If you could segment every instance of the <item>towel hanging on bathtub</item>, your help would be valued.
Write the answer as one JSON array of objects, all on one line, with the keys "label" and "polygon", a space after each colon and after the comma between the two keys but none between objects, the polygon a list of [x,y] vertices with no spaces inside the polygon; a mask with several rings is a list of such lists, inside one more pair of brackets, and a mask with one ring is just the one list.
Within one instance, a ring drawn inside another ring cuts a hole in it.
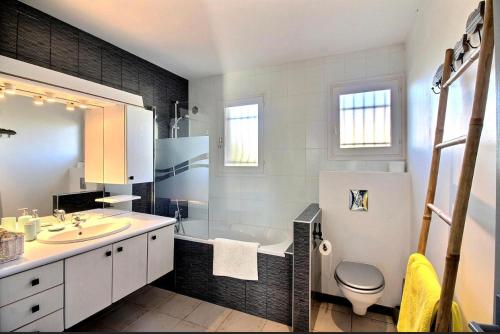
[{"label": "towel hanging on bathtub", "polygon": [[215,238],[213,245],[214,252],[213,259],[213,276],[224,276],[247,280],[258,280],[257,250],[259,246],[259,243],[245,242],[227,239]]}]

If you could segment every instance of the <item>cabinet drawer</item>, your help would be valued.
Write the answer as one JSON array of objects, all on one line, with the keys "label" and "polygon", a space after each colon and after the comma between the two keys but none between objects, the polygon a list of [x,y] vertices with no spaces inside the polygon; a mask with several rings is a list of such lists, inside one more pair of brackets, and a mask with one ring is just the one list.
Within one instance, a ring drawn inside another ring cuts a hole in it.
[{"label": "cabinet drawer", "polygon": [[64,332],[64,320],[63,318],[64,314],[62,309],[33,322],[16,330],[15,332]]},{"label": "cabinet drawer", "polygon": [[63,308],[63,284],[27,298],[0,308],[0,331],[4,332],[14,330],[22,326],[39,319],[62,308]]},{"label": "cabinet drawer", "polygon": [[48,289],[63,283],[63,262],[61,261],[36,268],[17,274],[0,279],[0,307],[1,307],[27,297]]}]

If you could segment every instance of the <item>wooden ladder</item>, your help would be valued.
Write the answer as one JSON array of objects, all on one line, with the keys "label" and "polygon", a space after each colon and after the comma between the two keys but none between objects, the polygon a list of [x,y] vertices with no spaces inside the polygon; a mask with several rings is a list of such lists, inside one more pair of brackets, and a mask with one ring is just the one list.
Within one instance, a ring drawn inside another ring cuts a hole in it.
[{"label": "wooden ladder", "polygon": [[[456,281],[463,235],[474,172],[485,112],[493,55],[494,44],[493,13],[492,0],[486,0],[485,6],[483,30],[483,36],[480,48],[474,52],[471,56],[457,71],[452,74],[453,49],[446,49],[441,90],[440,94],[433,152],[426,199],[418,247],[418,252],[424,255],[426,250],[431,220],[432,211],[451,227],[447,249],[445,268],[437,314],[435,330],[439,332],[451,331],[451,311]],[[467,135],[443,142],[443,137],[448,98],[448,92],[450,85],[462,75],[477,59],[478,61],[477,73],[472,111]],[[460,144],[465,144],[465,148],[457,191],[452,216],[448,216],[445,212],[434,205],[441,153],[443,149]]]}]

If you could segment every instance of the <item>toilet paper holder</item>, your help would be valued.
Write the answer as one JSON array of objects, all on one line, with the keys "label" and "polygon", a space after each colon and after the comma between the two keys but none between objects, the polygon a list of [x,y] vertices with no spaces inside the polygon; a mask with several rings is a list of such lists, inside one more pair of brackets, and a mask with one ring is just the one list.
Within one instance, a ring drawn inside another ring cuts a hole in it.
[{"label": "toilet paper holder", "polygon": [[[323,240],[322,235],[321,227],[321,223],[314,223],[314,229],[312,235],[313,233],[313,240]],[[316,231],[316,228],[318,228],[318,231]]]}]

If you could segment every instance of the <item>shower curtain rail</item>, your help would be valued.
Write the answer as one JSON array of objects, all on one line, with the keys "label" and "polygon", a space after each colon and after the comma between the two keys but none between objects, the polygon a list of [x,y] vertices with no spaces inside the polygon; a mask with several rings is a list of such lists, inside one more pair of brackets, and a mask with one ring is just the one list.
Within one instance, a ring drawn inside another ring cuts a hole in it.
[{"label": "shower curtain rail", "polygon": [[[462,242],[476,161],[484,119],[492,64],[494,45],[493,16],[493,5],[492,0],[487,0],[480,3],[480,8],[484,5],[484,12],[483,37],[479,49],[451,76],[453,60],[453,49],[446,50],[442,81],[446,84],[441,87],[432,159],[429,176],[427,195],[425,202],[418,248],[418,252],[423,255],[426,251],[432,212],[435,213],[451,226],[447,249],[444,273],[441,292],[434,329],[439,332],[451,331],[452,315],[451,311],[457,276]],[[478,61],[474,97],[467,136],[463,136],[447,142],[443,142],[443,137],[448,99],[449,86],[464,73],[476,59]],[[465,148],[455,201],[451,218],[434,205],[441,152],[443,148],[452,146],[465,143]]]}]

